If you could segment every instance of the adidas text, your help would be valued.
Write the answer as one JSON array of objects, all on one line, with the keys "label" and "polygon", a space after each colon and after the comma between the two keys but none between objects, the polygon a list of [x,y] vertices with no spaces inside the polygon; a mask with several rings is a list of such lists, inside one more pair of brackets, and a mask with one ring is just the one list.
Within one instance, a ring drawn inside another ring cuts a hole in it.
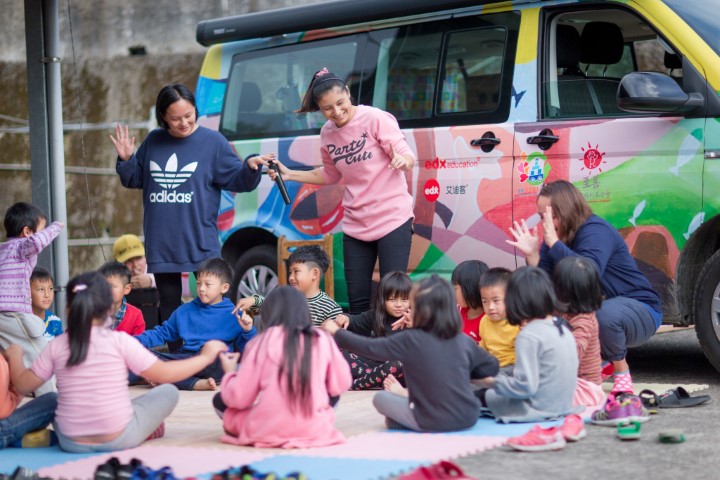
[{"label": "adidas text", "polygon": [[180,193],[173,191],[169,192],[166,190],[162,190],[161,192],[155,193],[151,193],[148,200],[152,203],[192,203],[193,193],[195,192],[184,193]]}]

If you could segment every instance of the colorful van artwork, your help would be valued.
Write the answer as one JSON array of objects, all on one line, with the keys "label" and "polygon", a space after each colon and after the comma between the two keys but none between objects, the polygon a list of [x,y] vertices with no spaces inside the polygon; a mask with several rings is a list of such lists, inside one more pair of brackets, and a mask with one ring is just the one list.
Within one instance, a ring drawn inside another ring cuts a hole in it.
[{"label": "colorful van artwork", "polygon": [[[636,260],[662,297],[666,324],[695,325],[700,343],[711,362],[720,369],[720,305],[720,267],[720,69],[720,21],[704,12],[720,10],[720,0],[689,2],[681,0],[552,1],[370,0],[361,9],[352,1],[323,3],[200,22],[197,31],[198,42],[209,47],[198,81],[196,94],[201,124],[224,133],[241,158],[253,152],[274,152],[289,168],[308,169],[321,165],[318,133],[325,119],[319,114],[295,114],[312,74],[323,66],[345,78],[355,102],[384,108],[396,117],[419,161],[405,177],[414,199],[415,230],[408,273],[415,279],[434,272],[447,276],[460,261],[473,258],[513,269],[525,262],[507,242],[513,220],[538,224],[536,196],[543,183],[567,178],[581,190],[596,213],[612,223],[622,234]],[[286,183],[292,202],[286,206],[274,184],[265,178],[253,194],[224,193],[218,221],[224,256],[236,267],[236,294],[265,293],[277,284],[276,238],[305,239],[334,234],[335,293],[341,304],[346,301],[342,251],[343,185],[314,186]]]}]

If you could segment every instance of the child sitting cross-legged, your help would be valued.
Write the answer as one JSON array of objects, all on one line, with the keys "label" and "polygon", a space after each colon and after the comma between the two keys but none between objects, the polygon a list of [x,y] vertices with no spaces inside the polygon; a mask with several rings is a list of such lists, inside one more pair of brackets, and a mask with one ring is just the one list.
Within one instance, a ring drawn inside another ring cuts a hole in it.
[{"label": "child sitting cross-legged", "polygon": [[572,402],[576,384],[578,361],[574,338],[565,321],[553,316],[559,306],[548,274],[536,267],[521,267],[512,274],[509,281],[505,298],[508,322],[521,328],[515,340],[516,362],[512,376],[501,372],[496,378],[480,382],[490,389],[481,389],[476,392],[482,403],[499,422],[531,422],[556,418],[575,412]]},{"label": "child sitting cross-legged", "polygon": [[129,294],[132,289],[131,280],[131,273],[128,267],[117,261],[110,261],[101,266],[98,271],[105,276],[111,289],[113,300],[113,304],[111,310],[111,317],[113,321],[111,328],[118,331],[122,331],[131,335],[139,335],[145,331],[145,323],[142,312],[136,307],[127,303],[125,296]]},{"label": "child sitting cross-legged", "polygon": [[[136,337],[145,348],[157,347],[169,342],[181,340],[185,343],[178,352],[152,352],[161,359],[185,359],[198,355],[204,343],[210,340],[219,340],[225,343],[230,351],[242,352],[247,342],[257,334],[251,318],[246,315],[237,316],[233,313],[234,307],[233,303],[222,296],[228,291],[233,274],[229,265],[222,258],[211,258],[202,263],[196,272],[198,297],[188,303],[182,305],[162,324]],[[216,360],[201,371],[174,383],[180,390],[215,390],[223,374],[220,363]],[[131,376],[130,383],[138,383],[139,378]]]},{"label": "child sitting cross-legged", "polygon": [[69,452],[80,453],[105,452],[136,447],[148,439],[160,437],[164,432],[164,420],[174,409],[180,397],[174,385],[160,385],[141,396],[130,400],[128,388],[128,369],[154,382],[169,383],[188,377],[214,361],[219,353],[228,349],[222,342],[208,341],[197,355],[178,361],[160,361],[129,335],[108,328],[112,298],[109,285],[101,273],[89,272],[73,278],[67,285],[67,332],[53,340],[38,356],[29,369],[23,368],[23,350],[17,345],[10,346],[5,353],[9,363],[12,382],[19,394],[26,394],[36,389],[55,374],[58,381],[58,404],[53,425],[62,449]]},{"label": "child sitting cross-legged", "polygon": [[[405,317],[409,315],[409,295],[413,285],[411,280],[404,272],[390,272],[381,279],[376,292],[373,309],[356,315],[338,315],[335,320],[338,325],[354,333],[369,337],[384,337],[400,331],[394,325]],[[398,383],[404,383],[404,376],[401,363],[397,361],[376,361],[353,352],[343,349],[343,354],[350,365],[353,377],[353,390],[362,390],[383,388],[385,378],[391,378],[390,382]]]},{"label": "child sitting cross-legged", "polygon": [[[291,254],[287,261],[289,277],[288,284],[303,293],[307,299],[309,305],[313,326],[320,326],[325,320],[334,319],[343,312],[341,307],[320,288],[321,281],[330,264],[330,260],[326,252],[320,246],[302,246],[296,248]],[[236,304],[235,311],[254,312],[259,311],[264,301],[260,295],[253,296],[241,299]]]},{"label": "child sitting cross-legged", "polygon": [[222,380],[221,391],[213,400],[214,407],[223,420],[224,434],[222,441],[233,444],[266,447],[299,448],[325,446],[344,442],[344,436],[334,428],[335,415],[333,406],[338,396],[349,388],[352,380],[349,367],[332,338],[323,331],[312,327],[308,305],[304,296],[290,287],[282,286],[271,291],[262,308],[264,331],[249,343],[243,355],[243,361],[237,369],[238,353],[228,353],[220,356],[225,374]]},{"label": "child sitting cross-legged", "polygon": [[485,316],[479,328],[481,338],[480,345],[499,360],[501,371],[511,374],[515,361],[515,339],[519,331],[519,327],[508,322],[505,304],[505,298],[507,287],[511,272],[504,268],[497,267],[487,270],[480,279],[480,295]]},{"label": "child sitting cross-legged", "polygon": [[45,327],[44,337],[51,341],[54,337],[63,333],[63,329],[62,320],[49,309],[54,301],[54,282],[49,272],[43,268],[39,267],[35,267],[30,278],[30,288],[32,308],[34,314],[43,320]]},{"label": "child sitting cross-legged", "polygon": [[342,329],[334,322],[324,322],[323,327],[334,335],[338,346],[379,361],[400,360],[403,365],[407,387],[407,396],[383,390],[376,393],[373,399],[374,406],[386,419],[386,425],[390,428],[404,428],[417,431],[436,432],[460,430],[472,427],[477,421],[480,411],[480,404],[473,393],[470,380],[492,377],[498,373],[498,361],[478,346],[470,337],[462,333],[461,322],[450,283],[435,274],[416,283],[410,294],[411,326],[391,336],[380,338],[367,338]]}]

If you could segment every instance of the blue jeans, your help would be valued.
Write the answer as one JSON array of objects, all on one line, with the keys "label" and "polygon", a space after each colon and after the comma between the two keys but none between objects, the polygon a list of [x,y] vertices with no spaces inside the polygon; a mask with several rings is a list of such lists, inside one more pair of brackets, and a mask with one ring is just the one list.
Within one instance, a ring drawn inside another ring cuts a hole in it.
[{"label": "blue jeans", "polygon": [[627,354],[627,348],[641,345],[651,338],[658,328],[658,324],[655,317],[662,314],[653,315],[652,310],[645,304],[637,300],[623,297],[616,297],[603,301],[600,309],[596,312],[599,328],[599,336],[602,359],[609,361],[618,361],[624,359]]},{"label": "blue jeans", "polygon": [[57,393],[47,393],[34,399],[18,408],[6,418],[0,420],[0,449],[4,448],[16,441],[22,438],[24,434],[46,427],[54,418],[57,405]]},{"label": "blue jeans", "polygon": [[[201,379],[213,378],[219,386],[224,373],[222,369],[219,359],[218,359],[195,375],[174,383],[179,390],[192,390],[196,382]],[[168,361],[184,359],[196,356],[200,352],[191,352],[183,351],[170,353],[151,351],[155,356],[164,361]],[[130,372],[129,377],[129,384],[132,385],[139,383],[143,378]]]},{"label": "blue jeans", "polygon": [[349,310],[351,314],[360,313],[370,309],[370,301],[372,290],[372,277],[376,262],[379,262],[379,271],[381,279],[385,274],[395,271],[406,273],[409,259],[413,230],[413,219],[411,218],[403,224],[383,237],[375,241],[366,242],[347,235],[343,235],[343,245],[344,267],[349,303]]}]

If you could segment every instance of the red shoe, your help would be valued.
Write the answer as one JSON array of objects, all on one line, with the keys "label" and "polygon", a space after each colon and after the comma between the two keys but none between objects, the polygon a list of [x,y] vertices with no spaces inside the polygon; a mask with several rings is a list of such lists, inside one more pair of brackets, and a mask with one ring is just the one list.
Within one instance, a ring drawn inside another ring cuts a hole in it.
[{"label": "red shoe", "polygon": [[563,448],[566,444],[565,438],[560,428],[556,427],[543,428],[536,424],[532,429],[522,436],[513,437],[507,440],[507,445],[516,450],[522,451],[533,452],[553,450],[558,450]]},{"label": "red shoe", "polygon": [[614,373],[614,366],[611,362],[607,362],[607,363],[602,365],[601,374],[601,380],[604,381],[608,378],[610,378]]},{"label": "red shoe", "polygon": [[578,441],[586,436],[586,432],[583,419],[578,414],[573,414],[566,416],[564,421],[560,428],[564,438],[567,441],[573,442]]}]

